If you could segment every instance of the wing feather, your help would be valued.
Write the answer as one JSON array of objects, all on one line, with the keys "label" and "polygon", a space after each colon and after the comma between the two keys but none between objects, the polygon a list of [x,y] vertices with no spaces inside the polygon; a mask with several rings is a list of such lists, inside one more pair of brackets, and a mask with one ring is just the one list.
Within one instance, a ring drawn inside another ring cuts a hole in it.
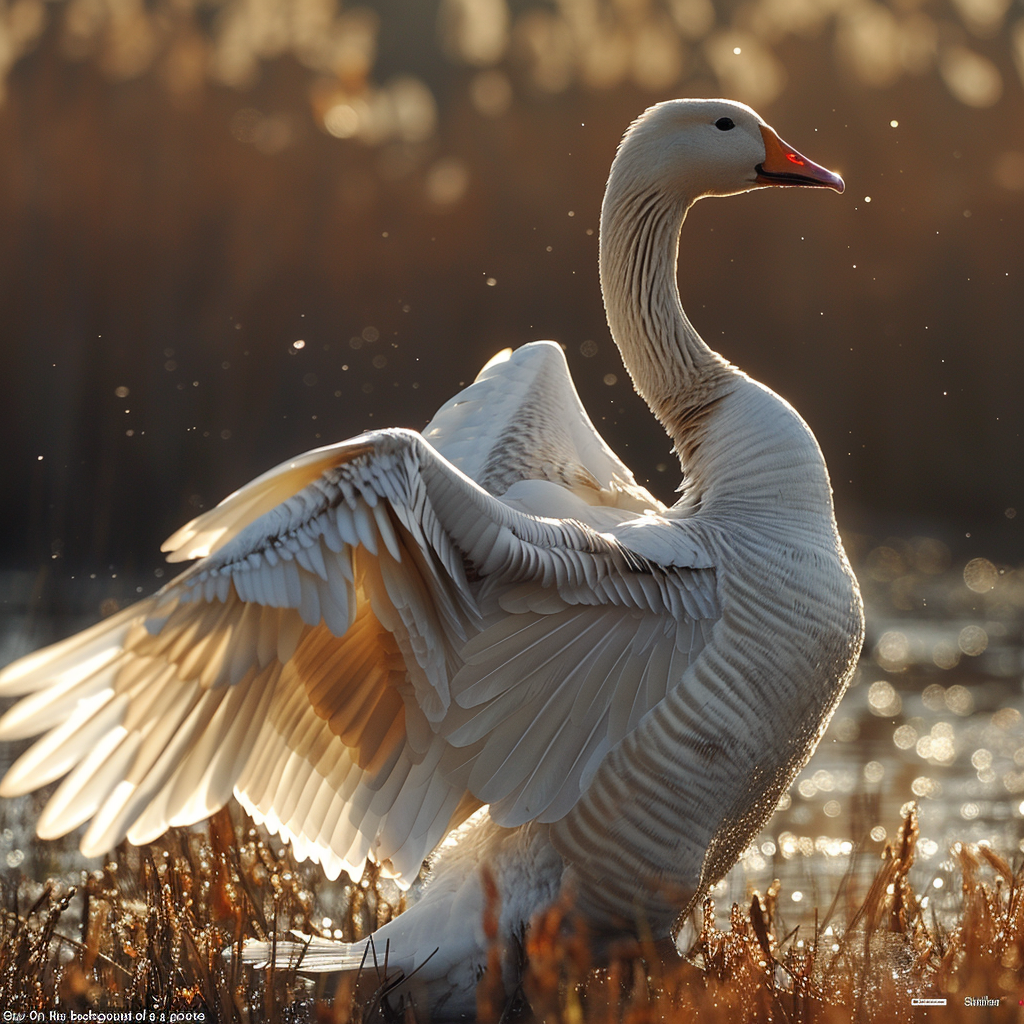
[{"label": "wing feather", "polygon": [[[127,609],[67,639],[28,655],[5,667],[0,676],[0,696],[7,697],[32,693],[39,690],[38,672],[45,672],[48,679],[66,679],[69,685],[92,674],[120,656],[122,646],[127,635],[134,624],[137,613],[132,609]],[[4,716],[4,723],[15,720],[16,716]],[[16,738],[2,731],[0,735],[5,739]]]},{"label": "wing feather", "polygon": [[[183,757],[173,743],[175,730],[194,707],[191,701],[183,701],[169,714],[150,721],[150,731],[146,733],[132,765],[121,784],[112,792],[95,816],[89,833],[92,847],[104,850],[117,843],[123,835],[137,843],[154,840],[165,831],[175,815],[171,808],[174,804],[172,789],[178,779],[188,774],[184,766],[191,764],[194,777],[191,781],[193,793],[178,793],[177,802],[183,805],[190,794],[198,801],[205,798],[202,775],[215,770],[233,742],[232,726],[239,730],[242,726],[232,721],[227,728],[217,719],[224,716],[225,706],[233,709],[249,695],[249,691],[239,687],[225,692],[217,701],[217,708],[212,716],[213,728],[202,732],[189,754]],[[225,796],[221,802],[193,820],[200,820],[224,804]],[[181,697],[180,687],[166,686],[169,695]],[[193,690],[191,699],[197,703],[204,698]],[[208,759],[200,770],[197,763],[200,756]],[[245,718],[239,714],[240,721],[244,726]]]},{"label": "wing feather", "polygon": [[44,839],[59,838],[81,825],[94,815],[108,795],[121,780],[135,757],[143,738],[137,733],[129,733],[120,726],[109,729],[100,740],[66,777],[51,797],[43,811],[37,824],[37,833]]},{"label": "wing feather", "polygon": [[[0,694],[28,695],[0,721],[0,737],[47,734],[18,761],[0,788],[4,796],[65,776],[40,819],[41,834],[56,836],[92,818],[82,849],[99,853],[125,836],[138,843],[211,814],[234,793],[251,813],[333,874],[359,871],[370,856],[407,881],[446,832],[486,800],[499,824],[556,819],[572,809],[604,755],[675,685],[702,648],[719,613],[714,568],[694,530],[666,518],[586,422],[565,428],[531,456],[530,426],[519,439],[503,426],[474,470],[467,445],[505,372],[497,363],[467,402],[439,413],[432,434],[480,477],[481,487],[411,431],[379,431],[305,455],[269,472],[177,532],[164,546],[174,561],[203,557],[153,597],[0,673]],[[577,401],[558,349],[543,347],[509,361],[507,372],[544,390],[523,414],[539,425]],[[537,368],[556,366],[553,385],[540,384]],[[494,497],[512,485],[522,500]],[[526,486],[541,462],[540,486]],[[555,508],[572,508],[572,518],[558,518]]]},{"label": "wing feather", "polygon": [[111,689],[82,700],[68,718],[51,729],[11,766],[0,785],[0,796],[11,797],[24,794],[64,776],[77,764],[83,755],[71,741],[76,740],[87,751],[124,717],[128,703],[127,696],[114,697]]},{"label": "wing feather", "polygon": [[[102,695],[112,696],[114,692],[112,684],[122,657],[119,651],[116,658],[104,658],[98,662],[103,666],[84,678],[78,678],[74,675],[60,676],[51,690],[41,691],[24,698],[9,711],[0,722],[0,738],[7,740],[26,738],[55,727],[82,704]],[[9,795],[4,787],[0,783],[0,795]]]}]

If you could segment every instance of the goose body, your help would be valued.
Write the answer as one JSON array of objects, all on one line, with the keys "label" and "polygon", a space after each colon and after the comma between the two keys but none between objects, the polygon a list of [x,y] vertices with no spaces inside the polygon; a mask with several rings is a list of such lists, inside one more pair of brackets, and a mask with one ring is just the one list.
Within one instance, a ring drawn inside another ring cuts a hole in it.
[{"label": "goose body", "polygon": [[[681,309],[675,277],[679,227],[694,200],[773,184],[842,187],[841,180],[790,149],[748,107],[722,100],[677,100],[651,107],[628,131],[613,164],[601,216],[601,278],[609,324],[634,383],[672,439],[684,473],[679,501],[668,509],[642,488],[597,433],[579,402],[559,346],[541,341],[492,359],[474,383],[445,405],[424,431],[380,430],[313,451],[262,475],[168,539],[169,559],[195,563],[157,593],[78,635],[17,661],[0,673],[0,694],[25,696],[0,721],[3,739],[44,734],[8,772],[0,796],[15,796],[65,776],[39,820],[39,836],[51,839],[89,821],[81,849],[97,855],[124,839],[145,844],[169,827],[201,821],[232,797],[327,873],[358,876],[369,857],[406,886],[438,849],[418,902],[373,938],[392,966],[412,974],[437,1016],[472,1013],[474,986],[487,957],[481,864],[488,865],[501,904],[499,934],[507,943],[552,899],[565,897],[597,941],[645,930],[658,938],[730,868],[813,750],[852,673],[864,633],[860,595],[837,533],[826,466],[810,429],[788,403],[726,362],[702,341]],[[365,946],[315,940],[302,952],[304,969],[358,968]],[[284,943],[277,954],[294,958],[303,948]],[[256,943],[247,955],[259,963],[268,953]]]}]

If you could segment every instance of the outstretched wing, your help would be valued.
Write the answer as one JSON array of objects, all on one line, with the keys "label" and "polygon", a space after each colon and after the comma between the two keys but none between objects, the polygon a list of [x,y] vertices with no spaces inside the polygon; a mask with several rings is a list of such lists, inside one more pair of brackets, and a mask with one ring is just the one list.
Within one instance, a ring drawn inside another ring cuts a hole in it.
[{"label": "outstretched wing", "polygon": [[357,875],[368,855],[407,881],[449,829],[485,801],[500,824],[557,819],[573,807],[604,757],[679,680],[719,615],[713,567],[685,522],[594,507],[572,494],[579,519],[554,519],[522,511],[486,492],[411,431],[387,430],[309,453],[254,481],[171,538],[172,558],[204,557],[159,592],[77,636],[16,662],[0,674],[0,693],[29,694],[0,721],[3,739],[48,732],[13,766],[0,787],[0,796],[25,792],[66,775],[39,820],[40,836],[58,836],[91,819],[82,851],[100,853],[126,836],[137,843],[210,815],[234,793],[249,810],[335,876],[343,869]]}]

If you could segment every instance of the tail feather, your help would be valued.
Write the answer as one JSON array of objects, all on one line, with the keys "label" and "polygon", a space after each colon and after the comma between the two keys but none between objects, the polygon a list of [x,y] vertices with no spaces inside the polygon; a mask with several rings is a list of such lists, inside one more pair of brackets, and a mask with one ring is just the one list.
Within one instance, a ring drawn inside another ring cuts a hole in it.
[{"label": "tail feather", "polygon": [[[241,954],[243,963],[262,970],[269,967],[288,968],[311,973],[351,971],[376,965],[383,967],[384,957],[376,960],[376,952],[372,939],[349,943],[317,937],[294,931],[293,934],[298,941],[279,940],[275,942],[245,941]],[[231,953],[229,948],[224,955]]]}]

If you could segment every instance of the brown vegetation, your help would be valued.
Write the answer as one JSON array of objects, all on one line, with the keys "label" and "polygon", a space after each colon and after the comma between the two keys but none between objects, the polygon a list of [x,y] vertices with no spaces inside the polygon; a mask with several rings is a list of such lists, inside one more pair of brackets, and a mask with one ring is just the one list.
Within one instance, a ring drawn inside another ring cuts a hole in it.
[{"label": "brown vegetation", "polygon": [[[686,956],[678,959],[646,944],[620,949],[605,967],[592,966],[586,936],[567,930],[564,909],[556,906],[534,924],[524,949],[527,963],[520,992],[507,996],[485,976],[479,991],[480,1020],[535,1020],[561,1024],[645,1024],[656,1021],[796,1022],[1022,1019],[1024,1007],[1024,875],[986,848],[960,846],[952,851],[964,879],[958,919],[944,922],[924,911],[909,878],[918,831],[911,811],[865,892],[855,893],[852,870],[827,912],[814,914],[813,923],[783,935],[777,914],[778,882],[743,907],[733,905],[728,930],[718,927],[711,901],[706,901],[699,936]],[[226,811],[220,813],[205,833],[172,832],[159,844],[137,850],[128,846],[75,890],[51,882],[30,906],[15,889],[3,893],[7,909],[0,921],[0,1005],[10,1011],[112,1009],[198,1013],[197,1019],[240,1022],[422,1020],[424,1016],[386,996],[394,981],[383,966],[365,969],[357,993],[354,979],[320,975],[313,983],[290,971],[250,971],[239,963],[241,939],[312,927],[314,898],[307,884],[317,875],[278,857],[251,831],[238,842]],[[376,877],[347,887],[347,917],[340,925],[347,938],[364,934],[399,910],[382,895]],[[946,1007],[913,1006],[912,998],[945,998]],[[998,1006],[966,1003],[966,999],[1000,1000]]]}]

